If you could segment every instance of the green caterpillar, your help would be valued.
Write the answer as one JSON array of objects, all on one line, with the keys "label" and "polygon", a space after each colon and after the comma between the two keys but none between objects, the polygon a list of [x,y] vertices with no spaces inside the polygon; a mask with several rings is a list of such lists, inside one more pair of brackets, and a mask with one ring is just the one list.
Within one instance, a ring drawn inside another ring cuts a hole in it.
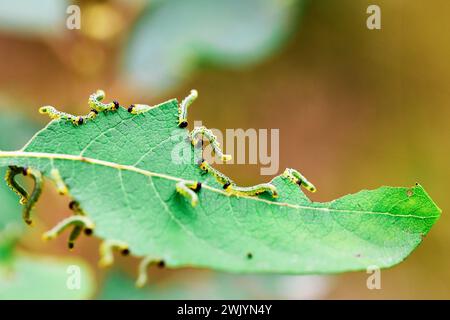
[{"label": "green caterpillar", "polygon": [[310,182],[308,181],[306,177],[296,170],[294,169],[288,168],[286,168],[282,176],[288,179],[292,182],[300,186],[302,186],[309,191],[313,193],[317,191],[316,187]]},{"label": "green caterpillar", "polygon": [[233,184],[231,184],[226,188],[225,189],[226,191],[233,195],[240,196],[256,196],[266,192],[271,194],[273,198],[277,198],[278,194],[277,190],[275,186],[269,183],[262,183],[264,184],[259,184],[254,186],[248,187],[240,187]]},{"label": "green caterpillar", "polygon": [[82,125],[87,119],[91,119],[95,118],[97,113],[93,112],[91,112],[86,116],[85,117],[81,116],[77,116],[67,113],[59,111],[55,108],[52,106],[44,106],[39,109],[39,113],[43,114],[47,114],[51,119],[61,119],[65,120],[70,121],[75,125]]},{"label": "green caterpillar", "polygon": [[105,93],[104,91],[99,89],[94,93],[90,95],[88,102],[89,107],[94,111],[94,110],[98,112],[109,111],[113,111],[118,110],[120,106],[118,102],[114,100],[113,102],[106,104],[101,102],[105,97]]},{"label": "green caterpillar", "polygon": [[129,113],[136,115],[141,114],[147,112],[152,109],[156,107],[143,104],[133,104],[127,109]]},{"label": "green caterpillar", "polygon": [[108,267],[112,265],[114,261],[114,257],[113,252],[115,250],[119,250],[122,255],[127,257],[130,253],[129,246],[125,242],[117,240],[104,240],[100,246],[100,257],[99,266],[102,267]]},{"label": "green caterpillar", "polygon": [[[22,168],[13,166],[8,169],[5,179],[9,187],[17,194],[21,197],[20,203],[24,205],[23,212],[23,219],[27,225],[32,225],[31,212],[35,205],[39,199],[42,192],[44,182],[43,177],[40,171],[30,168]],[[34,186],[33,190],[30,195],[15,181],[15,177],[19,174],[26,176],[30,176],[34,181]]]},{"label": "green caterpillar", "polygon": [[215,153],[222,161],[226,162],[231,160],[232,159],[231,155],[224,154],[221,148],[216,136],[213,134],[211,130],[203,126],[199,127],[196,127],[191,131],[190,135],[191,141],[194,146],[196,146],[199,144],[199,140],[196,136],[201,135],[205,137],[209,140],[212,147]]},{"label": "green caterpillar", "polygon": [[206,161],[203,158],[199,163],[200,168],[205,172],[211,173],[215,178],[223,187],[226,191],[232,195],[239,196],[256,196],[266,192],[271,194],[274,198],[278,197],[278,193],[276,187],[269,183],[259,184],[255,186],[247,187],[242,187],[238,186],[228,177],[214,168]]},{"label": "green caterpillar", "polygon": [[176,187],[176,191],[182,195],[183,196],[189,199],[191,202],[192,207],[195,207],[198,203],[198,197],[196,193],[200,191],[202,185],[200,182],[194,181],[181,181],[177,183]]},{"label": "green caterpillar", "polygon": [[225,189],[230,185],[235,183],[228,177],[211,166],[208,162],[203,159],[199,161],[199,166],[205,173],[209,173],[213,175],[217,181],[218,182],[223,185],[224,189]]},{"label": "green caterpillar", "polygon": [[104,98],[105,94],[103,90],[98,90],[90,96],[88,101],[88,105],[90,106],[91,110],[89,113],[83,116],[78,116],[74,115],[64,112],[58,110],[52,106],[44,106],[39,109],[40,114],[46,114],[52,119],[61,119],[65,120],[70,121],[75,125],[81,125],[86,122],[95,119],[100,112],[107,111],[111,111],[118,110],[120,106],[118,102],[114,101],[108,104],[105,104],[101,102]]},{"label": "green caterpillar", "polygon": [[183,100],[179,106],[178,113],[179,114],[178,125],[180,128],[184,128],[188,126],[187,115],[189,106],[198,98],[198,94],[197,90],[193,89],[188,96],[184,99]]}]

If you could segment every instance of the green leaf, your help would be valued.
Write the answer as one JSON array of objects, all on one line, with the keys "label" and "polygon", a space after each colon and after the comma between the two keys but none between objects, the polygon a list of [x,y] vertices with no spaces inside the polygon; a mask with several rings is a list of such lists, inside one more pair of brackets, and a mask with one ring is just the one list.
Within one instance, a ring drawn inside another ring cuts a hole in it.
[{"label": "green leaf", "polygon": [[[135,256],[146,256],[163,259],[168,267],[196,266],[234,272],[264,272],[300,274],[341,272],[364,269],[368,266],[389,267],[405,259],[421,241],[440,216],[440,211],[420,185],[409,188],[382,187],[371,191],[362,191],[327,203],[311,202],[296,185],[281,176],[276,177],[272,183],[278,188],[279,198],[273,199],[267,196],[241,197],[230,196],[210,175],[202,175],[197,163],[176,164],[172,152],[181,146],[189,151],[189,158],[193,158],[194,149],[187,140],[188,131],[177,127],[178,102],[171,100],[140,115],[132,115],[122,108],[115,112],[103,113],[96,119],[80,126],[75,126],[64,120],[53,121],[35,136],[23,150],[15,152],[0,152],[0,166],[12,165],[30,167],[40,170],[47,177],[51,177],[51,169],[58,169],[71,194],[96,225],[95,234],[100,238],[125,242]],[[203,186],[199,193],[199,205],[193,208],[187,200],[175,191],[175,184],[183,180],[201,181]]]},{"label": "green leaf", "polygon": [[137,23],[129,41],[125,57],[125,71],[136,86],[158,90],[165,90],[180,83],[198,66],[203,63],[232,67],[240,67],[255,64],[267,58],[285,42],[293,28],[295,19],[301,10],[304,0],[234,0],[220,1],[198,0],[168,0],[155,3],[151,2]]},{"label": "green leaf", "polygon": [[0,300],[35,299],[43,300],[89,299],[94,293],[95,287],[95,283],[92,272],[89,267],[82,260],[74,258],[53,258],[38,256],[31,256],[23,254],[19,254],[8,268],[4,267],[0,267]]}]

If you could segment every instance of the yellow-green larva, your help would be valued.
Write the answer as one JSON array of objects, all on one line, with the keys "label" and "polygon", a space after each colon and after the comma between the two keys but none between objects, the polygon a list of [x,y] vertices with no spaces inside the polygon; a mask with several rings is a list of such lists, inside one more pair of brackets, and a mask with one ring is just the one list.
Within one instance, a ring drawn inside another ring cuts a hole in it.
[{"label": "yellow-green larva", "polygon": [[24,174],[24,170],[25,169],[14,166],[10,166],[6,171],[5,180],[10,189],[16,193],[20,198],[19,202],[23,205],[28,201],[29,196],[25,189],[21,186],[15,181],[15,177],[20,174]]},{"label": "yellow-green larva", "polygon": [[40,114],[46,114],[52,119],[61,119],[65,120],[70,121],[75,125],[79,125],[84,124],[85,120],[83,116],[77,116],[67,113],[59,111],[55,108],[52,106],[44,106],[39,109]]},{"label": "yellow-green larva", "polygon": [[149,111],[154,108],[156,107],[143,104],[133,104],[128,108],[128,112],[135,115],[141,114]]},{"label": "yellow-green larva", "polygon": [[119,103],[116,101],[106,104],[102,102],[101,102],[105,97],[105,92],[102,90],[97,90],[96,92],[90,95],[88,102],[89,107],[93,110],[98,111],[96,112],[111,111],[118,110],[119,108]]},{"label": "yellow-green larva", "polygon": [[234,182],[228,177],[211,166],[208,162],[203,159],[199,161],[199,165],[201,169],[202,170],[207,173],[209,173],[214,176],[217,181],[218,182],[223,185],[224,190],[225,189],[232,184],[234,184]]},{"label": "yellow-green larva", "polygon": [[188,122],[187,118],[188,110],[189,106],[198,98],[198,94],[197,90],[193,89],[190,93],[179,105],[178,114],[179,112],[178,125],[180,128],[184,128],[188,126]]},{"label": "yellow-green larva", "polygon": [[310,182],[308,181],[306,177],[302,175],[299,171],[295,170],[296,169],[286,168],[282,176],[288,179],[292,182],[300,186],[302,186],[309,191],[313,193],[317,191],[316,187]]},{"label": "yellow-green larva", "polygon": [[226,189],[226,191],[233,195],[240,196],[256,196],[266,192],[271,194],[273,198],[274,198],[278,197],[278,193],[276,187],[273,185],[269,183],[262,183],[264,184],[259,184],[254,186],[248,187],[243,187],[237,186],[233,184],[229,185]]},{"label": "yellow-green larva", "polygon": [[217,137],[213,134],[211,130],[203,126],[199,127],[196,127],[191,131],[190,136],[192,144],[195,146],[199,143],[197,136],[201,135],[207,138],[209,141],[215,153],[222,161],[226,162],[231,160],[232,158],[230,155],[224,154],[218,141],[217,142]]},{"label": "yellow-green larva", "polygon": [[53,168],[50,173],[51,177],[55,184],[57,190],[60,195],[66,195],[68,192],[67,186],[65,184],[62,178],[61,177],[59,170],[55,168]]},{"label": "yellow-green larva", "polygon": [[102,267],[107,267],[113,264],[114,260],[114,258],[113,251],[116,250],[120,251],[122,255],[126,256],[130,254],[129,247],[125,242],[117,240],[104,240],[100,246],[100,258],[99,265]]},{"label": "yellow-green larva", "polygon": [[[44,182],[43,177],[40,171],[30,168],[22,168],[13,166],[8,169],[6,176],[6,180],[9,187],[17,194],[21,197],[20,203],[24,205],[22,217],[26,224],[31,225],[32,223],[31,216],[31,212],[37,202],[41,196]],[[25,176],[30,176],[34,182],[34,186],[32,191],[30,195],[26,192],[24,188],[19,185],[15,180],[15,177],[20,173]]]},{"label": "yellow-green larva", "polygon": [[71,226],[74,226],[74,228],[70,235],[69,240],[69,248],[72,249],[74,242],[78,237],[83,229],[89,230],[93,230],[95,226],[93,222],[88,218],[82,215],[75,215],[65,219],[59,223],[53,228],[49,231],[44,234],[43,237],[44,240],[49,240],[54,239],[65,230]]},{"label": "yellow-green larva", "polygon": [[176,191],[182,195],[190,200],[192,207],[195,207],[198,203],[198,197],[196,193],[200,191],[202,185],[200,182],[194,181],[181,181],[176,184]]}]

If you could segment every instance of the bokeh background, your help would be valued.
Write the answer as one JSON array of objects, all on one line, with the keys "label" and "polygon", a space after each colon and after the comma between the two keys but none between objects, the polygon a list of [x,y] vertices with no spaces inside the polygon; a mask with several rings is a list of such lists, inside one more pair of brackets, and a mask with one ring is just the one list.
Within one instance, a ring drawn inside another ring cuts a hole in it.
[{"label": "bokeh background", "polygon": [[[217,129],[235,128],[280,129],[280,172],[286,167],[299,168],[320,190],[310,197],[317,201],[327,201],[346,194],[383,185],[408,186],[420,181],[443,211],[443,215],[422,244],[406,261],[382,273],[382,290],[367,290],[365,272],[326,276],[239,276],[200,270],[150,270],[150,285],[141,291],[133,288],[137,259],[120,257],[112,270],[100,270],[97,266],[99,242],[95,239],[82,239],[73,252],[67,252],[65,238],[49,243],[40,241],[41,233],[69,214],[68,199],[59,197],[49,185],[37,210],[38,221],[33,229],[22,230],[13,256],[20,257],[20,268],[14,263],[2,280],[11,283],[0,290],[0,298],[27,297],[34,288],[36,297],[63,297],[56,288],[47,294],[32,279],[48,277],[47,266],[32,277],[40,258],[55,267],[65,259],[79,259],[89,280],[88,289],[67,298],[88,298],[113,299],[214,298],[365,299],[450,298],[450,220],[447,213],[449,207],[450,155],[450,47],[448,14],[450,5],[448,1],[315,0],[192,0],[102,1],[25,0],[0,2],[0,149],[22,146],[36,129],[49,122],[36,111],[41,105],[50,104],[72,113],[85,112],[89,94],[100,88],[123,105],[139,102],[152,105],[172,97],[182,98],[194,87],[201,95],[190,112],[191,117]],[[224,165],[219,168],[243,185],[267,181],[272,177],[260,176],[260,165]],[[372,3],[381,7],[382,30],[368,30],[366,9]],[[81,30],[66,29],[67,8],[71,3],[81,7]],[[1,216],[11,212],[5,199],[0,204]],[[27,272],[29,279],[23,280],[15,268]]]}]

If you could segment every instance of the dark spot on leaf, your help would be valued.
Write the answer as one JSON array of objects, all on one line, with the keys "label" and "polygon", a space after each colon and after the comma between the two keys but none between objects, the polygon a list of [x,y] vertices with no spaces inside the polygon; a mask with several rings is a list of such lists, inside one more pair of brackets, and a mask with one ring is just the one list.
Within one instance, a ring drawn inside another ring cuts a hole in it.
[{"label": "dark spot on leaf", "polygon": [[247,253],[246,257],[248,258],[246,259],[252,259],[253,258],[253,254],[251,253]]},{"label": "dark spot on leaf", "polygon": [[188,126],[188,122],[186,121],[182,121],[179,125],[180,128],[186,128]]}]

